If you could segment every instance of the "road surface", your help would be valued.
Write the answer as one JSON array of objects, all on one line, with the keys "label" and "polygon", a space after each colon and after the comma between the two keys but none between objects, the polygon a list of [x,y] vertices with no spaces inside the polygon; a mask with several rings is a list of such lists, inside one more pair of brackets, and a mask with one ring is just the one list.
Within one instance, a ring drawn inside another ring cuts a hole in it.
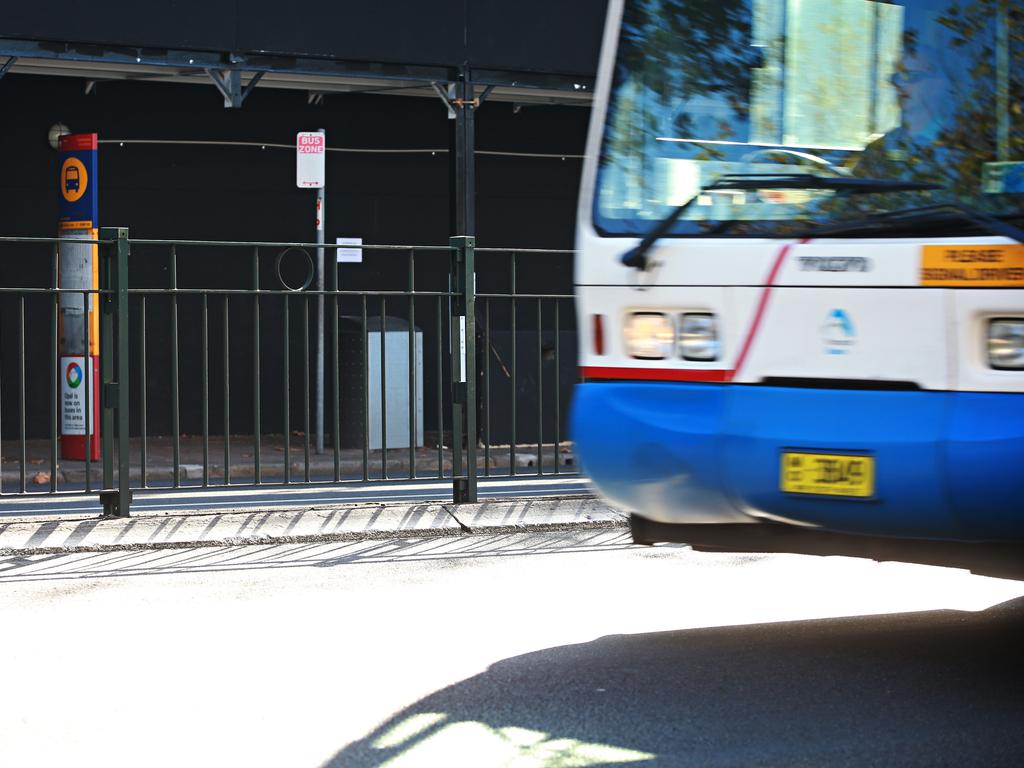
[{"label": "road surface", "polygon": [[2,673],[0,765],[19,766],[526,766],[633,765],[701,766],[1024,765],[1024,583],[980,577],[958,570],[837,558],[700,554],[682,546],[634,547],[621,530],[582,531],[0,558],[0,653]]}]

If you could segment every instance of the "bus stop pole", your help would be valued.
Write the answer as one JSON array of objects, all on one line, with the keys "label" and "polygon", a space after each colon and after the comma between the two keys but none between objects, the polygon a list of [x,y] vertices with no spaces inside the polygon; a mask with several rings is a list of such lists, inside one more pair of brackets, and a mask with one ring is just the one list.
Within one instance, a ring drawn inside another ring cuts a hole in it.
[{"label": "bus stop pole", "polygon": [[[322,454],[324,450],[324,308],[325,264],[324,251],[325,187],[317,187],[316,210],[316,233],[317,253],[316,268],[317,312],[316,393],[315,397],[316,407],[316,454]],[[286,434],[285,441],[290,438]],[[320,132],[326,133],[321,127]]]}]

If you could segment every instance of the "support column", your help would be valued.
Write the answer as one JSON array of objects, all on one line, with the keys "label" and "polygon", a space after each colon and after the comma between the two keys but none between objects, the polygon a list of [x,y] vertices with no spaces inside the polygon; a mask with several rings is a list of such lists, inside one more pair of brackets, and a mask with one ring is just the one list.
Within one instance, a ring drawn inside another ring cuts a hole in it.
[{"label": "support column", "polygon": [[[450,220],[452,254],[450,283],[453,293],[451,318],[452,324],[452,398],[453,499],[455,503],[473,503],[477,502],[476,429],[475,300],[474,248],[475,244],[475,163],[474,118],[477,105],[470,70],[465,64],[449,87],[446,102],[455,119],[451,119],[450,160]],[[463,463],[463,445],[467,451]]]},{"label": "support column", "polygon": [[476,103],[469,67],[464,66],[459,71],[458,77],[449,87],[449,105],[455,116],[450,122],[451,129],[450,142],[450,228],[452,237],[475,237],[475,127],[474,122]]},{"label": "support column", "polygon": [[[451,331],[452,413],[453,419],[453,502],[458,503],[475,503],[477,499],[476,380],[475,319],[475,237],[454,237],[450,239],[451,255],[451,282],[452,292],[450,324]],[[463,466],[463,435],[465,435],[465,463]]]},{"label": "support column", "polygon": [[[131,499],[130,482],[129,421],[129,325],[128,280],[129,242],[127,228],[100,228],[100,263],[101,311],[100,322],[101,344],[101,423],[103,475],[103,489],[100,494],[104,517],[128,517]],[[117,447],[116,454],[117,475],[115,481],[115,430]]]}]

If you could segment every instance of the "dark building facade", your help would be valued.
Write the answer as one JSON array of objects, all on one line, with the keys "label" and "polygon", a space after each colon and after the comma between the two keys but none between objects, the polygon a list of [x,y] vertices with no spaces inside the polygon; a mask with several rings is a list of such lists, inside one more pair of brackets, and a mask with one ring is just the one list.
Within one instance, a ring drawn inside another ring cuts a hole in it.
[{"label": "dark building facade", "polygon": [[[181,1],[172,3],[103,2],[83,19],[76,3],[14,3],[0,18],[0,106],[0,236],[52,236],[56,231],[58,158],[47,139],[52,125],[99,134],[99,223],[129,227],[132,237],[148,238],[307,242],[313,239],[313,192],[295,188],[295,133],[323,128],[327,133],[326,240],[350,235],[375,244],[442,245],[451,233],[451,132],[447,109],[437,93],[468,64],[483,102],[476,111],[476,234],[480,247],[571,248],[588,103],[604,14],[604,4],[580,0],[552,5],[535,2],[332,3],[307,19],[285,4]],[[183,249],[177,268],[181,287],[249,287],[253,276],[248,258],[235,253],[190,255]],[[46,286],[52,268],[45,248],[0,247],[0,285]],[[520,259],[520,289],[571,292],[570,259]],[[46,345],[28,345],[30,433],[47,435]],[[387,256],[368,256],[363,264],[342,266],[341,281],[354,288],[387,287],[400,273]],[[138,287],[168,286],[168,252],[153,248],[133,254],[131,284]],[[9,370],[18,363],[13,303],[0,300],[0,366]],[[243,87],[259,72],[261,77],[238,108],[229,108],[207,71],[238,74]],[[179,317],[184,375],[193,376],[199,313],[185,307]],[[0,428],[6,438],[14,435],[16,400],[0,392]],[[480,256],[477,268],[482,282],[501,279],[508,265]],[[168,328],[168,311],[151,305],[147,333],[157,338]],[[47,328],[46,307],[28,302],[28,327]],[[418,266],[424,285],[443,278],[444,264]],[[263,285],[274,285],[273,259],[263,257],[260,268]],[[183,429],[195,431],[195,411],[183,400]],[[150,377],[151,400],[166,396],[164,379]],[[157,434],[170,428],[165,414],[155,414],[149,430]],[[240,393],[236,426],[244,431],[249,409]],[[163,367],[165,350],[151,345],[149,366]],[[274,328],[281,311],[268,304],[261,321]],[[273,367],[279,345],[268,342],[265,363]],[[247,351],[231,351],[231,363],[245,368]],[[240,306],[236,331],[252,322]],[[272,382],[264,397],[276,397]]]}]

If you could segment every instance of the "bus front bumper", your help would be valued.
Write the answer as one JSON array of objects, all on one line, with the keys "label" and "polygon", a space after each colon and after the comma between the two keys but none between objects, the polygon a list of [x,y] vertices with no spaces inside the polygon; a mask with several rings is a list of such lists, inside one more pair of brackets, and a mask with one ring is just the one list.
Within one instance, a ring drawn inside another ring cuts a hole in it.
[{"label": "bus front bumper", "polygon": [[[904,391],[866,391],[672,383],[595,383],[577,385],[572,412],[572,436],[585,472],[612,503],[656,522],[674,524],[755,522],[771,520],[844,533],[964,541],[1024,541],[1024,396],[1018,394]],[[781,491],[782,454],[789,452],[870,457],[874,471],[873,490],[868,497],[841,497]]]}]

